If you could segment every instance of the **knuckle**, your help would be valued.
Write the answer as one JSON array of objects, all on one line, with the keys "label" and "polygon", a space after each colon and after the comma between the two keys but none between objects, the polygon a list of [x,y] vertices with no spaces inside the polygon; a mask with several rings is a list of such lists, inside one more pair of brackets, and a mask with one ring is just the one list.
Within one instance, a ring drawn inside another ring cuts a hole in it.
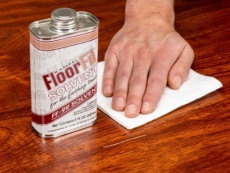
[{"label": "knuckle", "polygon": [[184,49],[184,54],[187,56],[184,56],[185,60],[187,60],[187,62],[192,62],[194,58],[195,54],[195,53],[191,46],[187,43],[187,44]]},{"label": "knuckle", "polygon": [[141,47],[141,49],[140,47],[137,53],[136,60],[135,58],[136,62],[147,65],[150,64],[151,58],[150,59],[151,56],[146,49],[146,48]]},{"label": "knuckle", "polygon": [[182,65],[178,67],[178,72],[183,75],[183,74],[187,74],[187,73],[190,69],[191,68],[185,65]]},{"label": "knuckle", "polygon": [[159,59],[165,58],[165,53],[160,47],[156,52],[156,56],[155,57]]},{"label": "knuckle", "polygon": [[139,103],[137,102],[141,100],[141,96],[138,95],[134,93],[133,94],[128,96],[127,101],[128,102],[132,102]]},{"label": "knuckle", "polygon": [[149,86],[153,86],[157,85],[166,86],[166,82],[164,82],[164,80],[159,77],[153,77],[149,79],[148,80],[147,85]]},{"label": "knuckle", "polygon": [[109,84],[113,84],[114,80],[110,77],[107,77],[103,76],[104,78],[103,79],[103,83],[104,85]]},{"label": "knuckle", "polygon": [[119,78],[123,78],[128,79],[129,78],[129,74],[128,71],[124,70],[120,70],[117,75],[118,80]]},{"label": "knuckle", "polygon": [[111,57],[115,54],[116,55],[117,50],[116,46],[111,46],[106,50],[105,55],[105,60]]},{"label": "knuckle", "polygon": [[139,50],[139,57],[143,58],[147,57],[148,53],[146,48],[145,47],[141,47]]},{"label": "knuckle", "polygon": [[117,95],[121,95],[122,96],[126,95],[126,90],[122,88],[115,88],[114,93]]},{"label": "knuckle", "polygon": [[[108,64],[105,66],[105,70],[106,72],[104,73],[112,72],[115,73],[116,71],[116,67],[113,66],[115,65]],[[105,74],[105,75],[106,75],[107,74]]]},{"label": "knuckle", "polygon": [[[165,79],[168,73],[168,70],[167,70],[165,65],[161,63],[157,62],[154,62],[154,66],[153,64],[150,70],[150,74],[151,73],[149,78],[151,79],[152,78],[157,78],[155,77],[162,79],[162,81],[165,76]],[[152,77],[151,75],[152,73]],[[164,69],[166,70],[163,70]]]},{"label": "knuckle", "polygon": [[145,84],[145,80],[143,76],[144,75],[136,75],[130,79],[129,84],[132,85],[136,85],[139,84],[137,85],[143,84],[141,85]]},{"label": "knuckle", "polygon": [[154,59],[155,61],[165,65],[165,64],[169,64],[170,63],[171,65],[172,61],[171,63],[172,59],[172,55],[170,55],[170,53],[162,49],[159,49],[156,53],[154,57]]},{"label": "knuckle", "polygon": [[124,45],[123,50],[123,52],[127,59],[128,56],[129,58],[130,53],[133,52],[133,48],[134,49],[132,44],[130,43],[126,43],[128,44]]}]

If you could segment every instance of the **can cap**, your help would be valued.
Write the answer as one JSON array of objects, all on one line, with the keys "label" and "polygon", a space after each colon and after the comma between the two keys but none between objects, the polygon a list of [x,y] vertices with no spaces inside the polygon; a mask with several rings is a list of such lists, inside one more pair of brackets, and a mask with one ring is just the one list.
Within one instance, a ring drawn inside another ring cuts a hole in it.
[{"label": "can cap", "polygon": [[78,27],[78,22],[77,13],[74,9],[68,8],[59,8],[52,11],[51,16],[51,28],[56,30],[57,31],[65,31],[76,30]]}]

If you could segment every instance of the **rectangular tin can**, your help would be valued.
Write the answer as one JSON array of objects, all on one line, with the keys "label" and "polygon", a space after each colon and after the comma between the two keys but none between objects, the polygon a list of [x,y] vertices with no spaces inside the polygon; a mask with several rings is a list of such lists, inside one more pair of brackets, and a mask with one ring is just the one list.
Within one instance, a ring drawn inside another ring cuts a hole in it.
[{"label": "rectangular tin can", "polygon": [[99,21],[95,16],[87,12],[76,12],[75,10],[68,8],[60,8],[55,10],[51,14],[51,18],[34,22],[30,24],[29,28],[30,32],[30,62],[31,84],[31,98],[32,120],[32,128],[38,135],[44,138],[53,138],[84,128],[91,126],[96,122],[97,116],[97,100],[96,96],[97,90],[97,77],[98,43],[98,31]]}]

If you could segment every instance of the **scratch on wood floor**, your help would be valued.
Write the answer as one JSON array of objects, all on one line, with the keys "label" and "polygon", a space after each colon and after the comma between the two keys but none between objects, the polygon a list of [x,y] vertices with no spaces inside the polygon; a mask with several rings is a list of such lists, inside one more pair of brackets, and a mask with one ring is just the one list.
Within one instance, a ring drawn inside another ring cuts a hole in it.
[{"label": "scratch on wood floor", "polygon": [[145,134],[140,136],[139,136],[128,139],[125,140],[120,142],[109,145],[102,147],[105,148],[106,148],[118,145],[126,142],[129,141],[133,140],[144,137],[147,135]]}]

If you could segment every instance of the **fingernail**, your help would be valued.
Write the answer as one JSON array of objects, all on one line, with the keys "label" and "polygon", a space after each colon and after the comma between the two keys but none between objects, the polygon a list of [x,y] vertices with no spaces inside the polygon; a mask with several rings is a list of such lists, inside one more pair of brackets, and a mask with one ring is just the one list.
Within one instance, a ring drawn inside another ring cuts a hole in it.
[{"label": "fingernail", "polygon": [[148,111],[150,109],[150,105],[149,102],[144,102],[142,106],[142,111]]},{"label": "fingernail", "polygon": [[181,77],[177,76],[176,75],[173,79],[173,81],[177,89],[181,86],[182,81]]},{"label": "fingernail", "polygon": [[136,106],[134,104],[130,104],[132,105],[127,106],[125,111],[126,111],[127,114],[132,114],[137,112]]},{"label": "fingernail", "polygon": [[103,93],[105,94],[113,92],[112,91],[112,87],[110,85],[106,85],[104,88]]},{"label": "fingernail", "polygon": [[125,103],[123,98],[117,98],[115,101],[115,106],[125,106]]}]

